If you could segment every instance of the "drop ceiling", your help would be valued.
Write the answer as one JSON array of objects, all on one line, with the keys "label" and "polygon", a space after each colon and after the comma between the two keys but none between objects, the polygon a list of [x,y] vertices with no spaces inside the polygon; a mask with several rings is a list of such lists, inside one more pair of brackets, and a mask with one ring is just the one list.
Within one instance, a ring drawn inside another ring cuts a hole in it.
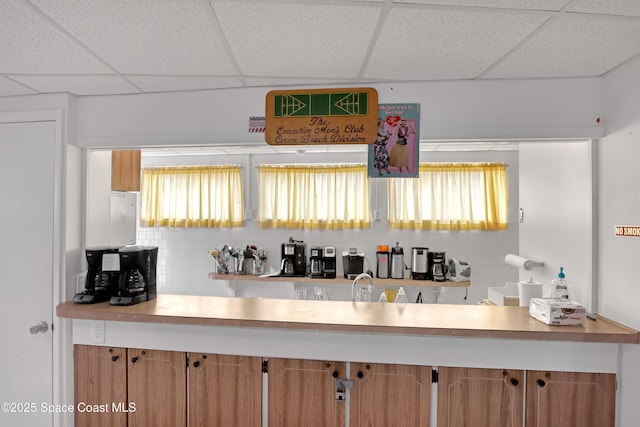
[{"label": "drop ceiling", "polygon": [[79,96],[269,86],[302,86],[452,80],[600,77],[640,54],[640,0],[405,0],[393,1],[319,0],[225,1],[177,0],[0,0],[0,96],[61,92],[68,92]]}]

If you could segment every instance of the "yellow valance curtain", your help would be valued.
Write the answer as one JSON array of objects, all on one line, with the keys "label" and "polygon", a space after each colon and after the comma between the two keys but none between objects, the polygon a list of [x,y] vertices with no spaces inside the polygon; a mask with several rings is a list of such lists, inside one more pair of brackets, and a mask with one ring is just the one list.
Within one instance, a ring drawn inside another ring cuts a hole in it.
[{"label": "yellow valance curtain", "polygon": [[370,187],[366,166],[361,164],[333,164],[331,165],[262,165],[258,166],[259,176],[259,206],[258,219],[260,227],[318,229],[349,229],[370,227]]},{"label": "yellow valance curtain", "polygon": [[389,223],[392,228],[401,229],[464,230],[503,230],[507,228],[508,218],[508,187],[506,171],[506,165],[502,163],[422,163],[419,167],[419,178],[414,179],[396,178],[390,179],[388,185],[388,201]]},{"label": "yellow valance curtain", "polygon": [[181,166],[179,167],[165,167],[145,168],[142,173],[141,190],[141,226],[146,227],[238,227],[244,224],[243,190],[240,166]]}]

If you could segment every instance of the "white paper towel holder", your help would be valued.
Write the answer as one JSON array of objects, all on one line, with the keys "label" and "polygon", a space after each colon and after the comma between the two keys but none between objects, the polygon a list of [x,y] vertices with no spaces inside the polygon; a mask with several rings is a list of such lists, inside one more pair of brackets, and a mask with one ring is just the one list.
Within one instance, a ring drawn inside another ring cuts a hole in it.
[{"label": "white paper towel holder", "polygon": [[507,254],[505,257],[505,263],[526,270],[531,270],[532,268],[545,266],[544,263],[540,261],[525,258],[518,255],[512,254]]}]

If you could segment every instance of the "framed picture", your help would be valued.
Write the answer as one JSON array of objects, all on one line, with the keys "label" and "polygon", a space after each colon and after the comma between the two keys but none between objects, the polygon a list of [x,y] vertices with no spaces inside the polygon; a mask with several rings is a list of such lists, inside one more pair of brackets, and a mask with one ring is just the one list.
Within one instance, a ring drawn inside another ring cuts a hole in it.
[{"label": "framed picture", "polygon": [[373,178],[400,177],[407,177],[414,178],[419,176],[419,123],[420,115],[419,104],[379,104],[377,137],[376,142],[368,146],[368,175]]}]

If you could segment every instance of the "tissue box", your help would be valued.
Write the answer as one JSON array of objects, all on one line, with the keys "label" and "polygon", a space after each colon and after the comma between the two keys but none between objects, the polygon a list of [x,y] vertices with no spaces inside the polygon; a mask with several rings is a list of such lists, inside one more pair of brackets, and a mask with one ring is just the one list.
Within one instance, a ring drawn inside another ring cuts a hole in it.
[{"label": "tissue box", "polygon": [[554,298],[533,298],[530,300],[529,311],[530,315],[538,320],[550,325],[580,325],[584,324],[586,316],[586,309],[576,302],[564,299]]}]

